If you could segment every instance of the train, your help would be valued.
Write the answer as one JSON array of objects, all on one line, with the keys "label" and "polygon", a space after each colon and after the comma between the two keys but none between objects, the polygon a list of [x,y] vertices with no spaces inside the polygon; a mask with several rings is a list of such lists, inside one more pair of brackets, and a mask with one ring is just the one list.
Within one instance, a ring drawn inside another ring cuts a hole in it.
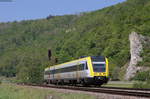
[{"label": "train", "polygon": [[44,80],[46,84],[57,84],[68,85],[66,84],[74,85],[78,84],[83,85],[96,85],[101,86],[103,84],[107,83],[109,79],[109,72],[108,59],[106,57],[102,56],[86,56],[88,57],[83,57],[79,58],[79,59],[64,63],[52,66],[45,68],[44,73]]}]

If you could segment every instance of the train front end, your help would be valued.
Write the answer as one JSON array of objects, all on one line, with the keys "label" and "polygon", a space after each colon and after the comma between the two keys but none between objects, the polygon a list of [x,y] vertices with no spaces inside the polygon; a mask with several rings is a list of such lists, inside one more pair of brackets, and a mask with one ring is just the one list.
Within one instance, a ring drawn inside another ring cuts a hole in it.
[{"label": "train front end", "polygon": [[91,62],[90,63],[91,67],[90,65],[91,69],[90,67],[90,73],[93,79],[93,81],[92,79],[93,84],[97,85],[101,85],[108,82],[109,78],[109,70],[108,63],[108,59],[102,56],[91,56]]}]

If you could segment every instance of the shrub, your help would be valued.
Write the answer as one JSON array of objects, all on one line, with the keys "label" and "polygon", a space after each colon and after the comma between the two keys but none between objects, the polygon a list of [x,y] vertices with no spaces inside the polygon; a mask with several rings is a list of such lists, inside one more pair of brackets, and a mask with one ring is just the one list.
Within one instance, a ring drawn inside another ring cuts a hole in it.
[{"label": "shrub", "polygon": [[146,81],[150,79],[150,71],[145,71],[147,72],[141,72],[137,73],[133,79],[134,80],[142,81]]},{"label": "shrub", "polygon": [[150,83],[148,82],[137,82],[133,84],[133,88],[150,88]]}]

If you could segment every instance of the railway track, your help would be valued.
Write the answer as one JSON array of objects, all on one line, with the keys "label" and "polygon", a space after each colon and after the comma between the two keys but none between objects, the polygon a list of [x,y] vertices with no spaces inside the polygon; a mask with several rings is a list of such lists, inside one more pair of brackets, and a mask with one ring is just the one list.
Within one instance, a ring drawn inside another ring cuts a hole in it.
[{"label": "railway track", "polygon": [[114,87],[101,87],[99,88],[112,89],[119,89],[126,90],[130,90],[143,91],[150,91],[150,89],[146,88],[148,89],[144,88],[126,88]]},{"label": "railway track", "polygon": [[71,86],[62,86],[58,85],[60,86],[52,85],[27,85],[30,86],[34,86],[47,88],[51,88],[64,89],[74,90],[81,91],[91,92],[100,93],[104,93],[118,95],[129,96],[144,97],[150,98],[150,89],[144,89],[130,88],[123,88],[109,87],[97,87],[99,88],[93,87],[81,87],[77,86],[79,87]]}]

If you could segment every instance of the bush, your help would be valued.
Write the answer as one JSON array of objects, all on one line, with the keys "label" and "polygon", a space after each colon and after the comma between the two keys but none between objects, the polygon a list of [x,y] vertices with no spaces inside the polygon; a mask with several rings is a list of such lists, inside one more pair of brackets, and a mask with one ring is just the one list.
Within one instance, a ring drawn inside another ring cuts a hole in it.
[{"label": "bush", "polygon": [[146,81],[150,79],[150,71],[145,71],[147,72],[141,72],[137,73],[133,79],[134,80],[142,81]]},{"label": "bush", "polygon": [[116,66],[113,71],[112,74],[112,80],[114,81],[118,81],[119,80],[118,75],[119,77],[119,72],[117,71],[120,71],[120,68]]},{"label": "bush", "polygon": [[135,84],[134,82],[133,88],[150,88],[150,83],[148,82],[136,82]]},{"label": "bush", "polygon": [[0,85],[2,83],[1,79],[0,81]]}]

